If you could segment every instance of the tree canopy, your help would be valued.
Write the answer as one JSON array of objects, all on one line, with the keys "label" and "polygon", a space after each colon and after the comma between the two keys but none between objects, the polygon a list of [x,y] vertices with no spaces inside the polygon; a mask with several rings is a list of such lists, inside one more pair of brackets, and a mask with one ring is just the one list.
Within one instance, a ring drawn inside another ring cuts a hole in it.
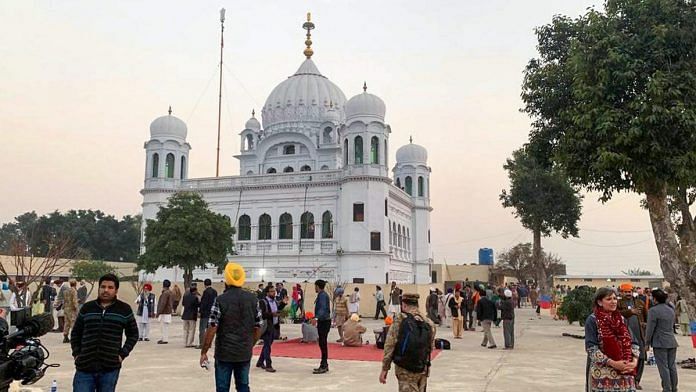
[{"label": "tree canopy", "polygon": [[73,263],[71,270],[71,275],[76,278],[85,280],[84,281],[91,286],[88,293],[88,298],[91,294],[95,284],[102,276],[108,273],[116,273],[115,268],[103,261],[95,261],[81,260]]},{"label": "tree canopy", "polygon": [[114,261],[136,261],[139,253],[140,215],[134,216],[126,215],[120,220],[99,210],[70,210],[64,213],[57,211],[39,217],[35,212],[28,212],[16,217],[14,222],[3,224],[0,228],[0,253],[11,254],[11,243],[21,240],[27,242],[30,253],[39,256],[45,256],[49,251],[50,244],[57,238],[69,238],[75,247],[90,258]]},{"label": "tree canopy", "polygon": [[211,264],[218,268],[224,267],[228,255],[232,253],[234,229],[231,225],[229,217],[211,211],[201,195],[193,192],[177,192],[169,199],[167,205],[160,208],[155,220],[148,219],[146,223],[145,236],[145,252],[141,256],[138,262],[139,268],[151,273],[161,267],[180,267],[184,272],[184,283],[187,288],[192,280],[192,273],[194,268],[206,268]]},{"label": "tree canopy", "polygon": [[[560,165],[573,184],[601,193],[604,202],[617,192],[626,191],[644,193],[663,272],[668,281],[688,301],[692,317],[696,312],[696,282],[687,278],[696,260],[696,240],[694,221],[689,209],[693,201],[687,190],[696,187],[696,31],[696,9],[692,0],[607,0],[603,10],[591,9],[585,14],[574,19],[563,16],[555,16],[551,23],[537,29],[539,57],[531,60],[526,67],[522,95],[525,110],[533,119],[530,142]],[[669,196],[679,195],[683,200],[675,223]]]},{"label": "tree canopy", "polygon": [[[534,260],[531,243],[519,243],[513,247],[499,254],[495,267],[497,272],[501,272],[506,275],[515,277],[518,281],[523,282],[532,279],[536,281],[538,277]],[[546,284],[550,284],[554,276],[565,274],[566,268],[565,264],[557,255],[546,253],[542,248],[540,268],[544,269],[544,275],[547,280]]]}]

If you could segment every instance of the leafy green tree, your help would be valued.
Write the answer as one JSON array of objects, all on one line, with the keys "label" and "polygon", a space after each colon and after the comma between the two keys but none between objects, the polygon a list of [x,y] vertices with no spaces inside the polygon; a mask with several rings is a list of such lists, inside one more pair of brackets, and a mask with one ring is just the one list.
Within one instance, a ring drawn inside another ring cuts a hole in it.
[{"label": "leafy green tree", "polygon": [[652,272],[648,270],[644,270],[639,268],[632,268],[634,269],[630,269],[621,272],[625,274],[625,275],[634,276],[648,276],[652,275]]},{"label": "leafy green tree", "polygon": [[593,299],[596,289],[588,286],[581,286],[572,290],[564,297],[563,302],[558,309],[558,315],[566,318],[570,325],[577,320],[582,327],[586,319],[593,312]]},{"label": "leafy green tree", "polygon": [[664,276],[670,284],[688,303],[691,317],[696,319],[696,281],[692,276],[696,259],[696,223],[688,208],[693,204],[696,184],[696,43],[696,8],[690,0],[607,0],[603,10],[592,9],[575,19],[557,15],[550,24],[537,29],[539,57],[531,60],[526,67],[522,97],[525,104],[524,110],[534,118],[530,141],[561,165],[573,184],[602,194],[601,201],[607,201],[617,192],[637,192],[644,196]]},{"label": "leafy green tree", "polygon": [[73,263],[71,270],[71,275],[77,279],[83,279],[90,287],[87,297],[89,297],[91,294],[95,285],[102,276],[108,273],[115,273],[115,268],[103,261],[97,261],[81,260]]},{"label": "leafy green tree", "polygon": [[[522,282],[532,278],[536,281],[537,276],[536,269],[533,258],[532,243],[521,243],[516,245],[512,248],[504,251],[498,255],[497,261],[495,266],[496,272],[502,273],[508,276],[514,276],[518,281]],[[544,270],[542,275],[546,276],[546,284],[550,285],[554,276],[565,274],[566,267],[561,258],[555,255],[547,253],[542,249],[542,254],[540,267]]]},{"label": "leafy green tree", "polygon": [[542,291],[546,291],[548,287],[548,280],[542,252],[541,238],[550,236],[554,232],[558,233],[564,238],[578,235],[577,223],[581,214],[581,197],[576,189],[570,185],[565,175],[559,168],[552,165],[548,159],[540,158],[536,155],[533,146],[528,145],[512,153],[513,157],[508,160],[504,167],[508,172],[508,176],[510,180],[510,191],[503,190],[500,196],[503,206],[507,208],[514,208],[514,215],[519,218],[523,226],[532,231],[533,235],[531,268]]},{"label": "leafy green tree", "polygon": [[231,226],[229,217],[209,211],[207,204],[199,193],[187,192],[177,192],[169,199],[168,205],[160,208],[155,220],[147,220],[145,232],[145,253],[141,255],[138,263],[140,268],[150,273],[161,267],[180,267],[184,272],[184,285],[188,288],[192,279],[193,268],[205,268],[211,264],[219,268],[224,268],[227,256],[232,253],[234,228]]}]

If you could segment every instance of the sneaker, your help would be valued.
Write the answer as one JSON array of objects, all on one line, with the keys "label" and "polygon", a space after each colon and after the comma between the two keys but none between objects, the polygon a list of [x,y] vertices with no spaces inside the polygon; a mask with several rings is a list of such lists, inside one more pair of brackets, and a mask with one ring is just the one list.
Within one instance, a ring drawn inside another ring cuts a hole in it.
[{"label": "sneaker", "polygon": [[139,338],[138,341],[143,341],[143,338]]},{"label": "sneaker", "polygon": [[266,367],[265,365],[259,362],[256,365],[257,368],[265,369]]},{"label": "sneaker", "polygon": [[266,367],[265,370],[266,371],[271,373],[275,373],[276,371],[275,369],[269,366],[270,367]]},{"label": "sneaker", "polygon": [[488,349],[495,349],[498,347],[495,345],[491,346],[489,346]]},{"label": "sneaker", "polygon": [[317,369],[314,369],[313,374],[323,374],[328,372],[329,371],[328,367],[321,367]]},{"label": "sneaker", "polygon": [[147,338],[142,339],[145,341],[150,341],[150,339],[146,337]]},{"label": "sneaker", "polygon": [[482,347],[486,347],[487,345],[482,343],[481,345]]}]

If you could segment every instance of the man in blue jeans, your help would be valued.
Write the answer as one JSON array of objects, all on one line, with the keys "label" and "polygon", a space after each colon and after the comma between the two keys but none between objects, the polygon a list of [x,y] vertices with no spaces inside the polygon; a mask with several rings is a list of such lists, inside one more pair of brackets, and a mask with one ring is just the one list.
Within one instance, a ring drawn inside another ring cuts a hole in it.
[{"label": "man in blue jeans", "polygon": [[315,282],[315,290],[317,294],[317,297],[315,301],[315,312],[316,324],[318,332],[318,342],[321,352],[321,360],[319,368],[313,369],[313,374],[323,374],[329,372],[328,363],[328,347],[327,340],[331,325],[331,319],[330,300],[329,296],[325,291],[326,282],[320,279]]},{"label": "man in blue jeans", "polygon": [[261,316],[256,295],[242,289],[245,279],[245,270],[237,263],[228,263],[224,273],[226,288],[224,292],[216,298],[211,310],[208,327],[201,350],[200,364],[205,367],[208,363],[207,353],[215,337],[215,379],[217,392],[228,392],[230,388],[232,375],[234,376],[236,390],[240,392],[249,392],[249,370],[253,346],[258,339],[261,323]]},{"label": "man in blue jeans", "polygon": [[[115,298],[119,287],[119,279],[114,274],[106,274],[99,279],[99,295],[97,300],[87,302],[80,310],[71,334],[70,341],[76,369],[73,381],[73,392],[115,392],[122,362],[131,352],[138,340],[138,328],[130,305]],[[122,344],[124,331],[126,336],[126,342]]]}]

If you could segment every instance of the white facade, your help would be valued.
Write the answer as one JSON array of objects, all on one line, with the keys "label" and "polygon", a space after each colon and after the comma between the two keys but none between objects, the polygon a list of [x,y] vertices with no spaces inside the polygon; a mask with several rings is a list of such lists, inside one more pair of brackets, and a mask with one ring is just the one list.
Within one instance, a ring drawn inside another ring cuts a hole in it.
[{"label": "white facade", "polygon": [[[245,266],[249,281],[302,281],[320,278],[345,282],[384,283],[391,281],[403,283],[429,283],[432,258],[430,243],[430,175],[425,148],[411,143],[398,149],[392,179],[389,175],[388,151],[391,128],[385,122],[385,103],[362,88],[363,92],[348,100],[339,88],[319,72],[309,53],[297,72],[281,83],[271,92],[262,110],[263,130],[254,113],[241,132],[240,176],[188,179],[189,145],[186,141],[186,124],[170,114],[156,119],[151,126],[151,140],[145,143],[147,158],[142,210],[143,220],[154,219],[158,210],[174,192],[185,190],[200,192],[213,211],[229,216],[236,228],[235,254],[229,258]],[[181,279],[181,271],[163,269],[156,273],[152,280]],[[193,273],[196,278],[218,278],[212,269]],[[153,161],[159,161],[157,170],[153,169]]]}]

